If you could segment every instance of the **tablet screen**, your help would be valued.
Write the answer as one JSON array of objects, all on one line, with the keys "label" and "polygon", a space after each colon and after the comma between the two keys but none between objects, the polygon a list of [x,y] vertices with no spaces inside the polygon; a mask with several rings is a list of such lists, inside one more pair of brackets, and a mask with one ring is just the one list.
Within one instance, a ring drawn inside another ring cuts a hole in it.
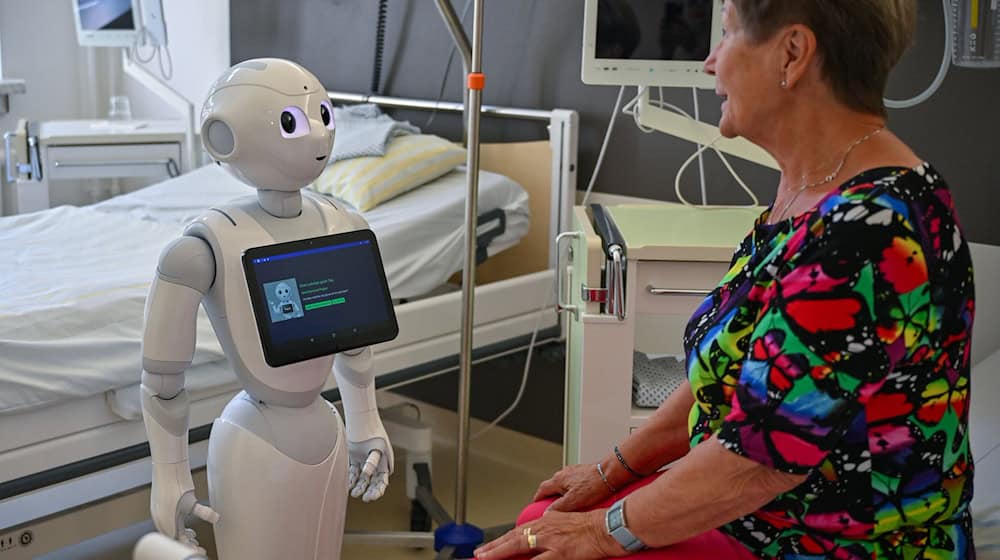
[{"label": "tablet screen", "polygon": [[275,367],[391,340],[398,334],[398,328],[375,236],[370,230],[361,230],[249,249],[243,254],[243,264],[266,363]]}]

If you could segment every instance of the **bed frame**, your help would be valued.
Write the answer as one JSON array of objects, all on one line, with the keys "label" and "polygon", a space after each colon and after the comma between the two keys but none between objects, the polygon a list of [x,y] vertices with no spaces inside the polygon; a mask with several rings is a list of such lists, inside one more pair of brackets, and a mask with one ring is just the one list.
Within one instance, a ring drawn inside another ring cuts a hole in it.
[{"label": "bed frame", "polygon": [[[121,390],[0,419],[6,427],[0,435],[0,549],[5,560],[32,558],[149,518],[147,488],[151,471],[144,427],[137,408],[123,411],[116,403],[132,398]],[[546,123],[550,137],[543,141],[481,144],[481,168],[511,177],[529,192],[532,225],[519,244],[487,260],[477,271],[473,359],[478,360],[528,346],[533,330],[539,325],[538,342],[562,338],[563,332],[554,308],[554,293],[556,254],[551,240],[567,227],[575,195],[578,124],[577,112],[566,110],[549,111],[483,106],[483,119],[516,119]],[[461,293],[452,291],[395,305],[401,333],[395,340],[375,347],[376,385],[380,388],[399,386],[457,369],[460,338]],[[234,386],[191,392],[191,468],[203,468],[207,454],[207,439],[211,424],[238,388]],[[462,112],[462,104],[328,92],[334,103],[375,103],[384,108]],[[82,511],[116,512],[103,523],[76,513]],[[333,402],[340,399],[332,375],[323,395]],[[66,419],[72,419],[73,433],[66,433]]]}]

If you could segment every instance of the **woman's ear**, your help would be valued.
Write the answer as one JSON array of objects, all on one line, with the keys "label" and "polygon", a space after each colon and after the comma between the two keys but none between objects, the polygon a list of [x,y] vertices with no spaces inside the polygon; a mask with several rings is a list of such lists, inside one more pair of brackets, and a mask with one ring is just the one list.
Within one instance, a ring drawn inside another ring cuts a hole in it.
[{"label": "woman's ear", "polygon": [[780,48],[781,72],[780,78],[783,87],[792,88],[804,77],[812,64],[817,54],[817,42],[815,34],[809,27],[801,24],[792,24],[779,33],[778,47]]},{"label": "woman's ear", "polygon": [[216,161],[223,162],[228,160],[232,157],[236,150],[235,136],[230,126],[224,120],[210,116],[204,120],[201,129],[202,142],[208,152]]}]

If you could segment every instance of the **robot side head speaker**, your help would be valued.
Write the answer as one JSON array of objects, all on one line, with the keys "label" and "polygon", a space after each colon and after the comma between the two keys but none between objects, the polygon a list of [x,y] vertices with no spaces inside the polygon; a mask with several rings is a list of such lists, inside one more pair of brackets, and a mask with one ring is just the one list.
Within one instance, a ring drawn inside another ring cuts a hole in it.
[{"label": "robot side head speaker", "polygon": [[204,145],[209,154],[233,175],[253,188],[286,191],[299,190],[314,181],[324,169],[333,145],[335,126],[332,107],[324,87],[315,75],[296,63],[284,59],[264,58],[245,61],[230,68],[212,84],[201,114],[201,132]]}]

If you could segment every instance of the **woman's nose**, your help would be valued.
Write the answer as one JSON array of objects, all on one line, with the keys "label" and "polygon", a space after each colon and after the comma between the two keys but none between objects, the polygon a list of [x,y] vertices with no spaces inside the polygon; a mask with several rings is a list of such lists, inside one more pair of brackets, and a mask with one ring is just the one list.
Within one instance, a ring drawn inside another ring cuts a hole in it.
[{"label": "woman's nose", "polygon": [[716,49],[712,49],[709,56],[704,63],[704,69],[705,73],[715,76],[716,54]]}]

